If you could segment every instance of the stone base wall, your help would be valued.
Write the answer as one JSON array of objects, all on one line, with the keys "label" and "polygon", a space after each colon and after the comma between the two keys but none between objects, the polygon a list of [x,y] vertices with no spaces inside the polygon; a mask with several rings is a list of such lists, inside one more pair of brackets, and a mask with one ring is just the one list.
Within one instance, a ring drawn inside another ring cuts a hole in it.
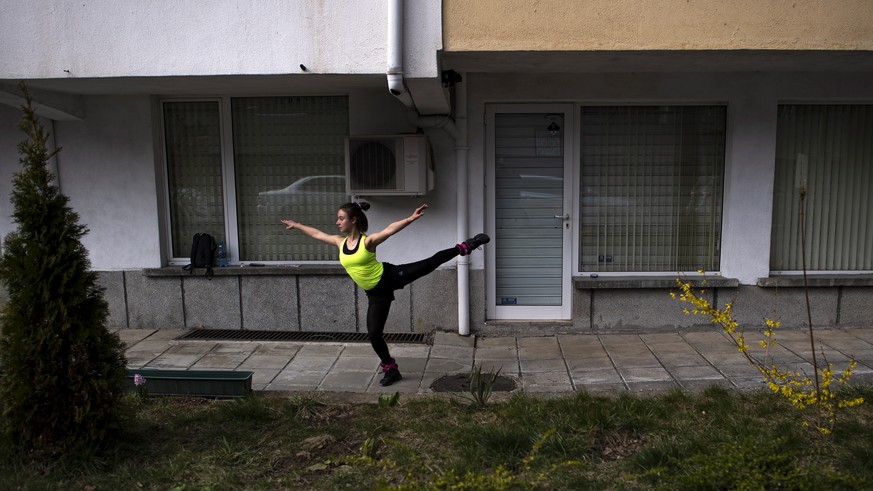
[{"label": "stone base wall", "polygon": [[[192,276],[165,269],[101,272],[99,281],[106,289],[105,297],[110,306],[109,326],[125,328],[196,328],[352,332],[366,332],[367,297],[340,268],[323,267],[309,271],[257,271],[221,270],[209,281],[200,270]],[[561,332],[645,332],[711,329],[710,319],[682,313],[685,305],[668,294],[676,288],[573,288],[573,319],[560,322],[511,322],[486,320],[484,270],[470,272],[470,302],[471,332],[475,334],[531,334]],[[389,332],[457,331],[458,326],[456,269],[440,269],[397,292],[386,327]],[[784,328],[806,328],[806,307],[802,287],[739,286],[706,288],[706,297],[720,308],[732,301],[735,318],[746,329],[760,328],[767,319],[779,320]],[[817,327],[853,327],[873,325],[873,286],[820,286],[809,288],[813,325]]]},{"label": "stone base wall", "polygon": [[[161,273],[151,270],[100,272],[100,283],[106,290],[104,295],[110,307],[109,326],[124,328],[194,328],[301,331],[366,332],[367,297],[340,268],[321,268],[311,274],[278,274],[267,271],[262,274],[240,274],[216,268],[216,275],[208,280],[201,269],[192,275],[180,274],[177,270]],[[386,327],[388,332],[422,332],[457,329],[457,302],[456,271],[440,269],[397,292]]]},{"label": "stone base wall", "polygon": [[[573,330],[646,332],[654,331],[713,328],[708,318],[698,315],[685,315],[683,309],[689,305],[669,296],[677,289],[604,289],[600,290],[575,290],[574,295],[574,307]],[[736,287],[706,289],[706,298],[720,309],[732,302],[734,318],[745,329],[761,328],[767,319],[780,321],[782,328],[807,328],[807,311],[803,287],[769,288],[741,285]],[[813,327],[856,327],[873,325],[873,287],[830,286],[826,287],[813,287],[809,289],[810,305]]]}]

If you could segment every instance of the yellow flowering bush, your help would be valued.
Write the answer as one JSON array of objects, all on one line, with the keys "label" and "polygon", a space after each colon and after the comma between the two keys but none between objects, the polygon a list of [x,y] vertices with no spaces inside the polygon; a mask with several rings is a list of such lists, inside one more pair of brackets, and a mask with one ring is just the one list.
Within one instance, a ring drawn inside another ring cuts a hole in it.
[{"label": "yellow flowering bush", "polygon": [[763,356],[757,357],[752,355],[744,333],[733,316],[732,304],[728,303],[720,310],[704,298],[705,290],[695,290],[691,283],[676,279],[681,293],[669,293],[672,297],[690,305],[682,310],[687,314],[700,315],[711,318],[711,323],[717,325],[732,339],[738,350],[763,376],[770,390],[783,396],[798,410],[808,410],[811,414],[804,418],[804,426],[812,425],[824,435],[830,434],[836,422],[838,410],[858,406],[864,402],[862,397],[842,398],[835,389],[848,383],[857,364],[854,359],[850,359],[848,367],[838,374],[830,362],[820,366],[815,355],[815,343],[811,326],[809,333],[813,354],[812,358],[813,372],[812,376],[800,371],[785,370],[778,368],[772,360],[770,348],[777,344],[776,331],[780,325],[778,321],[767,319],[762,334],[763,338],[757,343],[764,351]]}]

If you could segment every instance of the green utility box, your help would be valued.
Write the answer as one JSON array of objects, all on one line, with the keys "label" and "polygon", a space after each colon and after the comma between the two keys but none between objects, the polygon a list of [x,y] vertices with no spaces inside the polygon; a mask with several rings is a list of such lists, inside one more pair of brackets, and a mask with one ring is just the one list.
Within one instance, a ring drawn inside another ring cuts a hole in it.
[{"label": "green utility box", "polygon": [[147,391],[148,395],[175,396],[197,396],[223,398],[244,397],[250,394],[252,390],[252,378],[253,372],[247,371],[212,370],[172,370],[150,369],[127,369],[127,380],[129,389],[136,390],[134,378],[137,374],[145,378],[144,386]]}]

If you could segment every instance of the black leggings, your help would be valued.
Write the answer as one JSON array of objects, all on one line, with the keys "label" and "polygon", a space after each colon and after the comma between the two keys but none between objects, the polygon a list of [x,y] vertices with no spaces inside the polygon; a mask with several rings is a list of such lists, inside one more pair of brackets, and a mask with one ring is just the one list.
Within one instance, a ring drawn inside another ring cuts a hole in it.
[{"label": "black leggings", "polygon": [[455,247],[437,252],[431,257],[417,262],[401,265],[395,265],[388,263],[384,263],[384,271],[382,277],[376,287],[366,292],[369,302],[367,316],[367,329],[371,345],[383,364],[390,364],[393,360],[383,336],[385,326],[394,297],[393,292],[432,272],[442,264],[458,256],[460,251]]}]

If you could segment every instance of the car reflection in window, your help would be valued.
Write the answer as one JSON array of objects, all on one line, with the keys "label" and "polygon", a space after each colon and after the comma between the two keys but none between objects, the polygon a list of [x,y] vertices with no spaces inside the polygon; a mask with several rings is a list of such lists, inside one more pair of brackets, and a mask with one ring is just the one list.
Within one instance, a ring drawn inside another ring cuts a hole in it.
[{"label": "car reflection in window", "polygon": [[322,206],[336,208],[347,201],[344,176],[327,175],[325,176],[310,176],[301,178],[284,188],[259,192],[258,197],[258,213],[287,216],[299,214],[301,207]]}]

